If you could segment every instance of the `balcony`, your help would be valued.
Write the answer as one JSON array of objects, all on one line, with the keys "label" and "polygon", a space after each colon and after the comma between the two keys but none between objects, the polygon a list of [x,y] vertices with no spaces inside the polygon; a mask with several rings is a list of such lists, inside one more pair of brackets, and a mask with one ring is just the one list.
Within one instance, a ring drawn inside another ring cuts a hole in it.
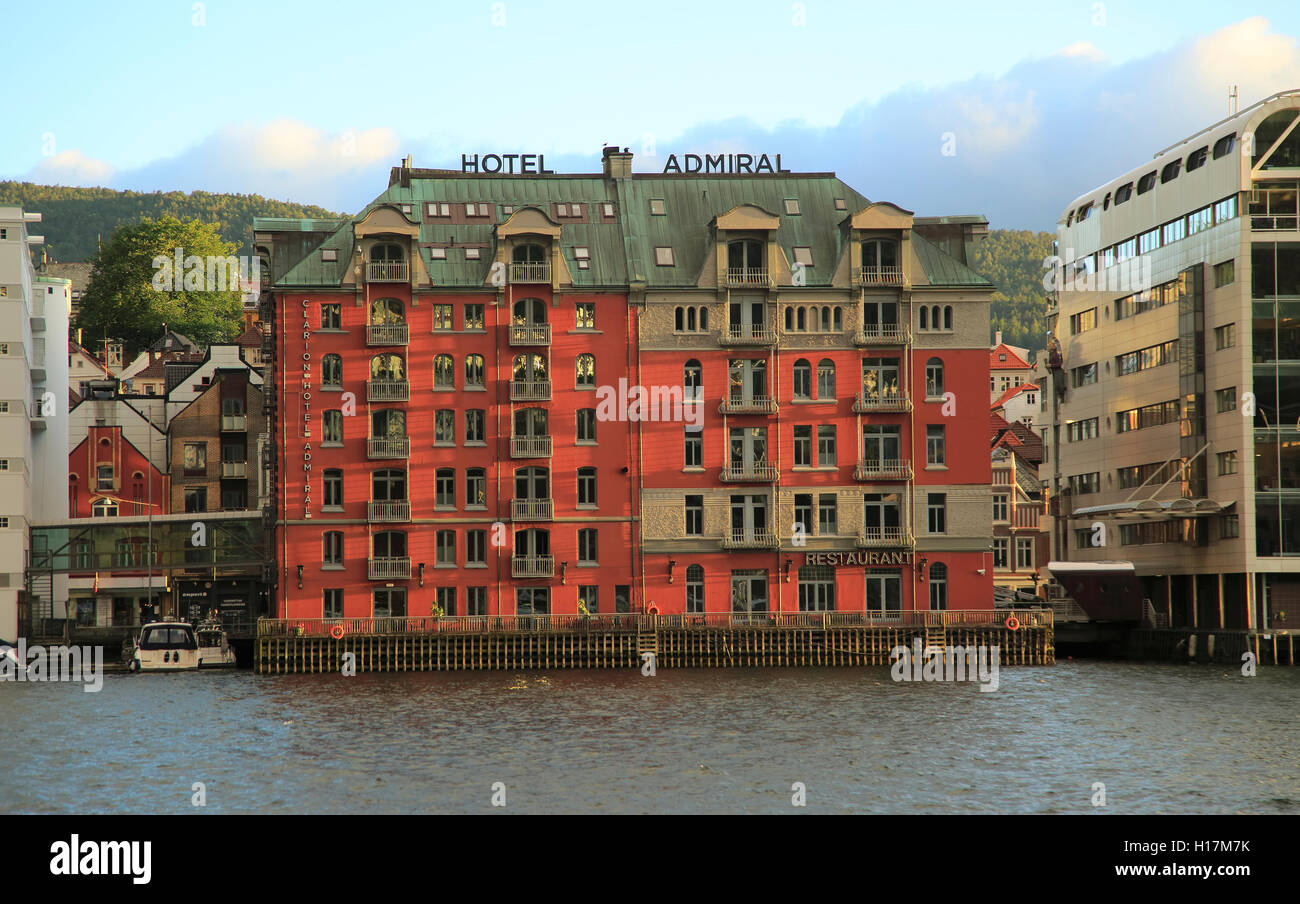
[{"label": "balcony", "polygon": [[551,280],[551,273],[550,264],[545,262],[517,262],[510,265],[509,277],[512,284],[549,284]]},{"label": "balcony", "polygon": [[1282,216],[1259,216],[1251,215],[1251,230],[1256,231],[1296,231],[1298,224],[1298,220],[1296,215]]},{"label": "balcony", "polygon": [[721,332],[720,343],[727,346],[769,346],[776,343],[776,331],[764,325],[740,324],[726,327]]},{"label": "balcony", "polygon": [[511,502],[511,516],[513,521],[553,521],[553,499],[548,498],[540,499],[514,498]]},{"label": "balcony", "polygon": [[860,393],[856,396],[852,409],[856,413],[884,413],[910,412],[913,406],[911,399],[903,395],[896,393],[869,396],[864,393]]},{"label": "balcony", "polygon": [[854,337],[854,344],[858,346],[897,346],[909,344],[911,340],[911,332],[908,324],[887,323],[883,324],[866,324]]},{"label": "balcony", "polygon": [[368,579],[373,580],[409,580],[411,576],[411,557],[401,556],[403,557],[373,557],[368,560]]},{"label": "balcony", "polygon": [[775,534],[766,528],[750,529],[742,529],[734,528],[724,535],[720,542],[721,548],[729,550],[758,549],[776,549],[778,545],[778,540]]},{"label": "balcony", "polygon": [[860,282],[864,286],[903,286],[903,280],[902,267],[878,267],[861,267],[859,271]]},{"label": "balcony", "polygon": [[366,278],[368,282],[409,282],[409,264],[405,261],[369,261],[366,267]]},{"label": "balcony", "polygon": [[410,442],[408,437],[370,437],[367,442],[367,458],[372,460],[379,459],[408,459],[410,452]]},{"label": "balcony", "polygon": [[726,272],[726,283],[728,287],[769,287],[771,283],[768,272],[767,267],[745,267],[735,268],[729,267]]},{"label": "balcony", "polygon": [[913,547],[915,542],[914,537],[908,529],[900,526],[887,526],[883,527],[866,527],[861,530],[855,544],[860,548],[884,548]]},{"label": "balcony", "polygon": [[513,578],[549,578],[554,576],[555,569],[553,556],[513,556],[511,560],[511,572]]},{"label": "balcony", "polygon": [[553,450],[553,439],[550,435],[542,436],[517,436],[511,435],[511,457],[519,459],[536,458],[551,458]]},{"label": "balcony", "polygon": [[765,462],[739,463],[726,466],[721,471],[720,479],[725,482],[774,482],[778,476],[778,471],[776,467]]},{"label": "balcony", "polygon": [[1042,515],[1041,511],[1037,508],[1026,506],[1017,506],[1015,510],[1014,519],[1014,528],[1019,529],[1029,529],[1037,531],[1042,529],[1041,525]]},{"label": "balcony", "polygon": [[858,481],[901,481],[910,480],[913,475],[912,461],[907,460],[878,459],[880,460],[860,460],[855,470],[854,478]]},{"label": "balcony", "polygon": [[512,380],[510,386],[510,393],[511,401],[550,401],[552,397],[552,385],[550,380]]},{"label": "balcony", "polygon": [[367,400],[373,402],[404,402],[409,400],[410,385],[408,380],[375,379],[367,381]]},{"label": "balcony", "polygon": [[738,395],[722,399],[719,411],[725,414],[752,414],[767,415],[776,413],[778,409],[776,401],[768,396],[754,396],[747,399]]},{"label": "balcony", "polygon": [[223,432],[244,432],[247,428],[246,422],[248,416],[242,415],[222,415],[220,421],[220,430]]},{"label": "balcony", "polygon": [[370,522],[410,522],[410,503],[408,499],[399,501],[372,501],[368,503],[367,517]]},{"label": "balcony", "polygon": [[383,324],[367,324],[366,342],[368,346],[405,346],[409,344],[409,326],[405,323],[387,323]]},{"label": "balcony", "polygon": [[547,324],[527,324],[521,325],[511,324],[509,342],[510,346],[551,346],[551,326]]},{"label": "balcony", "polygon": [[242,461],[221,461],[222,473],[221,475],[223,479],[229,478],[242,479],[246,477],[246,462]]}]

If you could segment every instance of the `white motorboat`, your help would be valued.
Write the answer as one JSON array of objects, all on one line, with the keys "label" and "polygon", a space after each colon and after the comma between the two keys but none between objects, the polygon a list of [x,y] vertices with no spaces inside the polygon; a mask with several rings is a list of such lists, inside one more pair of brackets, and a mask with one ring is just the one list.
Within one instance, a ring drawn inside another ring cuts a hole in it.
[{"label": "white motorboat", "polygon": [[194,628],[188,623],[176,621],[161,621],[148,624],[142,628],[129,664],[130,671],[164,671],[193,670],[200,667],[200,650]]}]

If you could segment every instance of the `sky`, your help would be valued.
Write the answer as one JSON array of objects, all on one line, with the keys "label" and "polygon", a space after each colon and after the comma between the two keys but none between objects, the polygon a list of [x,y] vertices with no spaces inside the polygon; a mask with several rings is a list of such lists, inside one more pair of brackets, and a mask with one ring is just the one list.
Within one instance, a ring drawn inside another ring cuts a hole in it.
[{"label": "sky", "polygon": [[0,58],[10,62],[0,100],[0,179],[149,191],[192,190],[251,193],[354,213],[385,189],[389,168],[409,153],[417,166],[459,168],[461,153],[543,153],[554,171],[598,172],[601,146],[614,143],[633,150],[635,171],[662,172],[668,153],[781,153],[783,166],[794,171],[833,171],[872,200],[890,200],[921,215],[984,213],[995,228],[1050,229],[1072,199],[1226,115],[1228,88],[1237,84],[1241,107],[1300,85],[1300,5],[1293,0],[1240,6],[1191,2],[944,2],[906,3],[757,0],[643,3],[638,0],[418,0],[404,4],[215,0],[122,0],[116,3],[0,0]]}]

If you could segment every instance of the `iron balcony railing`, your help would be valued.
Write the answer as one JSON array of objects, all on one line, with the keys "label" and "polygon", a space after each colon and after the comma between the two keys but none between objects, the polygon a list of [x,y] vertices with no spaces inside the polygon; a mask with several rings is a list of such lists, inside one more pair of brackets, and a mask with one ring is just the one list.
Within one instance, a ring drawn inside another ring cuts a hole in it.
[{"label": "iron balcony railing", "polygon": [[854,335],[854,344],[860,346],[881,346],[904,345],[911,341],[911,332],[908,324],[887,323],[883,324],[866,324]]},{"label": "iron balcony railing", "polygon": [[511,436],[511,458],[551,458],[553,451],[553,438],[547,434],[546,436]]},{"label": "iron balcony railing", "polygon": [[778,539],[773,532],[765,528],[744,529],[740,528],[732,528],[721,538],[721,548],[730,550],[741,549],[775,549],[778,545]]},{"label": "iron balcony railing", "polygon": [[911,480],[913,473],[912,462],[908,460],[884,459],[860,460],[855,470],[855,480],[862,481],[880,480],[889,481]]},{"label": "iron balcony railing", "polygon": [[877,527],[869,526],[863,528],[858,535],[856,545],[861,548],[884,548],[913,547],[915,542],[913,534],[906,527],[896,526]]},{"label": "iron balcony railing", "polygon": [[367,444],[367,459],[408,459],[410,452],[410,444],[409,437],[369,437]]},{"label": "iron balcony railing", "polygon": [[408,380],[379,379],[367,380],[367,400],[373,402],[404,402],[409,400],[410,385]]},{"label": "iron balcony railing", "polygon": [[510,386],[511,401],[550,401],[552,397],[552,384],[550,380],[512,380]]},{"label": "iron balcony railing", "polygon": [[220,431],[235,432],[240,432],[245,431],[247,422],[246,415],[221,415]]},{"label": "iron balcony railing", "polygon": [[770,281],[767,267],[744,267],[736,268],[728,267],[726,275],[727,285],[731,287],[770,287]]},{"label": "iron balcony railing", "polygon": [[778,473],[776,466],[763,462],[754,463],[735,463],[723,467],[721,474],[721,480],[725,482],[772,482],[777,479]]},{"label": "iron balcony railing", "polygon": [[367,346],[405,346],[409,344],[409,326],[405,323],[367,324]]},{"label": "iron balcony railing", "polygon": [[516,284],[528,284],[551,283],[551,273],[550,264],[546,262],[517,262],[510,265],[510,282]]},{"label": "iron balcony railing", "polygon": [[897,393],[870,395],[859,393],[856,397],[852,409],[856,413],[891,412],[906,412],[911,411],[913,406],[910,398],[903,394]]},{"label": "iron balcony railing", "polygon": [[776,331],[768,326],[739,324],[729,326],[723,329],[720,338],[723,345],[744,346],[771,345],[776,342]]},{"label": "iron balcony railing", "polygon": [[410,503],[408,499],[399,501],[372,501],[368,502],[367,518],[373,522],[410,522]]},{"label": "iron balcony railing", "polygon": [[553,521],[553,510],[554,504],[552,498],[538,499],[514,498],[511,502],[511,515],[513,521]]},{"label": "iron balcony railing", "polygon": [[409,280],[409,264],[405,261],[371,261],[367,263],[366,274],[367,282],[404,282]]},{"label": "iron balcony railing", "polygon": [[409,580],[411,576],[411,557],[403,556],[401,557],[373,557],[368,560],[368,579],[373,580]]},{"label": "iron balcony railing", "polygon": [[551,324],[511,324],[510,329],[510,346],[551,346]]},{"label": "iron balcony railing", "polygon": [[870,286],[903,286],[903,276],[901,267],[875,266],[877,267],[860,267],[860,280],[863,285]]},{"label": "iron balcony railing", "polygon": [[739,395],[732,395],[723,399],[719,409],[720,413],[737,414],[772,414],[777,412],[778,406],[775,400],[765,395],[756,395],[749,398],[745,398]]},{"label": "iron balcony railing", "polygon": [[544,556],[513,556],[511,560],[511,569],[512,577],[519,578],[548,578],[554,576],[555,568],[553,556],[548,555]]}]

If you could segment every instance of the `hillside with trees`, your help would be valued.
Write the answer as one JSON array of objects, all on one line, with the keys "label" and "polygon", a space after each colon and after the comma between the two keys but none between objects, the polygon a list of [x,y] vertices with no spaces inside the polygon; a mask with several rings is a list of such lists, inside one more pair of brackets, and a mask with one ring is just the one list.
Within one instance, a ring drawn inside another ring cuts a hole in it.
[{"label": "hillside with trees", "polygon": [[971,267],[998,286],[998,292],[993,296],[990,330],[990,343],[996,330],[1002,330],[1004,342],[1036,351],[1045,345],[1045,314],[1048,296],[1042,281],[1047,272],[1043,266],[1044,260],[1051,255],[1051,247],[1054,237],[1051,233],[1020,230],[990,230],[989,234],[973,247]]},{"label": "hillside with trees", "polygon": [[158,220],[168,216],[182,221],[195,220],[216,226],[221,239],[235,245],[237,254],[251,255],[252,220],[255,216],[332,218],[340,215],[315,206],[275,200],[256,195],[210,193],[201,191],[144,193],[106,189],[39,185],[25,182],[0,181],[0,205],[15,205],[43,214],[42,224],[34,231],[46,237],[45,249],[51,261],[89,261],[95,256],[99,241],[107,243],[119,226],[137,223],[145,218]]}]

